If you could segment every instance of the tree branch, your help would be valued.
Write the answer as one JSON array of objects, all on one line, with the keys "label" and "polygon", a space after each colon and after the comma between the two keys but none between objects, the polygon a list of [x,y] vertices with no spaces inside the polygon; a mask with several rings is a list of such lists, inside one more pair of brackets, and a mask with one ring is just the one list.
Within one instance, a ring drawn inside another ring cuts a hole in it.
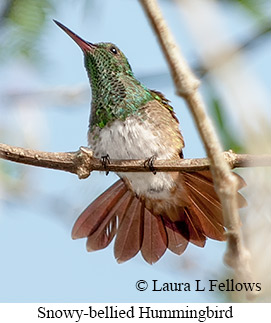
[{"label": "tree branch", "polygon": [[[44,152],[42,151],[11,146],[0,143],[0,158],[11,161],[24,164],[69,172],[75,174],[81,179],[87,178],[92,171],[134,172],[150,172],[149,167],[146,167],[146,160],[110,160],[110,164],[106,165],[106,170],[100,159],[94,158],[92,150],[86,147],[80,147],[79,151],[71,152]],[[210,169],[210,163],[208,158],[198,158],[194,159],[172,160],[156,160],[152,163],[157,172],[183,171],[190,172],[206,170]],[[271,155],[260,155],[238,154],[231,151],[229,151],[222,153],[224,158],[231,168],[244,167],[248,167],[271,166]]]},{"label": "tree branch", "polygon": [[[224,258],[225,262],[230,266],[234,268],[242,280],[247,281],[252,281],[251,270],[249,266],[249,254],[242,242],[240,227],[240,221],[237,204],[237,178],[231,173],[230,168],[223,156],[221,146],[212,124],[206,113],[205,105],[198,91],[199,82],[195,77],[184,59],[163,17],[156,0],[140,0],[143,7],[158,37],[160,44],[168,62],[178,95],[182,96],[185,100],[193,116],[204,144],[208,156],[210,160],[215,188],[222,204],[224,221],[227,231],[227,251]],[[251,294],[247,296],[252,296],[252,292]]]}]

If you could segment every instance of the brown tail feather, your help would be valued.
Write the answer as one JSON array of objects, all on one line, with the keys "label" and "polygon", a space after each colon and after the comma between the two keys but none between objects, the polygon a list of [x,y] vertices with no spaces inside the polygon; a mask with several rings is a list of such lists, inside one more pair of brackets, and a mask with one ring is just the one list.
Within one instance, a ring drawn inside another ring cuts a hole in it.
[{"label": "brown tail feather", "polygon": [[143,208],[143,204],[139,199],[135,197],[132,201],[127,210],[121,222],[118,230],[114,247],[114,251],[115,257],[119,263],[126,261],[133,257],[137,254],[141,247],[142,241],[142,226]]},{"label": "brown tail feather", "polygon": [[200,171],[202,172],[184,173],[182,174],[185,180],[191,183],[191,185],[197,186],[200,185],[205,192],[208,192],[208,195],[212,196],[217,203],[220,204],[217,200],[217,195],[214,189],[211,173],[210,171]]},{"label": "brown tail feather", "polygon": [[198,184],[196,180],[198,175],[193,173],[191,174],[185,174],[184,179],[189,191],[188,195],[191,202],[190,212],[196,216],[199,220],[201,224],[203,234],[213,239],[220,240],[224,240],[224,236],[223,217],[222,212],[221,205],[215,192],[213,186],[209,185],[208,179],[204,181],[204,179],[199,173],[199,179]]},{"label": "brown tail feather", "polygon": [[86,237],[93,233],[104,219],[108,213],[115,205],[124,194],[127,190],[125,184],[120,180],[114,184],[106,191],[101,195],[92,203],[86,208],[77,220],[73,228],[72,233],[72,238],[75,239]]},{"label": "brown tail feather", "polygon": [[[225,233],[222,208],[218,197],[214,189],[211,173],[210,171],[200,171],[202,172],[184,173],[182,174],[184,182],[186,186],[186,190],[191,203],[191,205],[187,207],[196,224],[195,218],[202,224],[199,226],[200,230],[204,236],[220,241],[225,240],[224,231]],[[246,205],[246,201],[242,195],[239,192],[237,196],[238,200],[238,206],[242,207]],[[235,174],[238,179],[238,190],[246,185],[243,179],[239,175]],[[196,243],[191,239],[189,240],[193,243]]]},{"label": "brown tail feather", "polygon": [[217,222],[216,218],[218,214],[217,213],[222,213],[222,211],[221,210],[216,213],[213,213],[214,212],[208,210],[208,203],[207,205],[203,205],[203,208],[201,208],[202,202],[201,204],[201,200],[191,197],[191,203],[192,201],[193,205],[191,208],[191,212],[196,215],[199,220],[200,221],[203,235],[211,238],[216,240],[220,240],[221,241],[225,239],[224,237],[224,233],[225,231],[223,225],[218,222]]},{"label": "brown tail feather", "polygon": [[185,207],[184,210],[184,214],[186,217],[186,222],[189,232],[189,242],[190,242],[200,247],[204,247],[206,238],[204,234],[203,233],[202,227],[197,213],[191,208]]},{"label": "brown tail feather", "polygon": [[182,230],[183,234],[180,234],[180,227],[177,226],[176,222],[172,222],[171,220],[166,217],[163,220],[165,226],[168,239],[168,249],[172,251],[174,253],[180,255],[184,252],[188,244],[188,239],[190,238],[185,238],[184,234],[185,230]]},{"label": "brown tail feather", "polygon": [[[177,188],[176,197],[173,204],[166,200],[163,212],[163,201],[140,199],[130,191],[123,181],[119,180],[93,202],[81,215],[77,220],[72,231],[73,239],[87,237],[87,251],[99,250],[107,247],[116,234],[114,250],[115,256],[118,262],[124,262],[135,256],[140,249],[144,259],[151,264],[159,260],[167,249],[179,255],[183,253],[189,241],[202,248],[205,244],[207,237],[218,240],[224,240],[224,230],[222,211],[220,203],[213,186],[211,174],[207,171],[180,174],[180,184]],[[239,207],[246,205],[245,199],[238,192],[238,201]],[[239,189],[246,184],[239,175]],[[155,207],[159,202],[162,207]],[[155,214],[156,210],[160,210],[159,214]]]},{"label": "brown tail feather", "polygon": [[[118,223],[121,222],[129,204],[132,194],[130,191],[126,191],[126,192],[119,200],[103,220],[101,218],[101,222],[96,231],[91,234],[89,234],[87,242],[87,251],[93,251],[103,249],[108,246],[114,237],[118,228]],[[97,219],[99,217],[97,213],[96,215]]]},{"label": "brown tail feather", "polygon": [[167,234],[165,229],[164,224],[160,215],[154,216],[150,211],[145,208],[144,211],[144,221],[143,238],[141,250],[142,255],[145,260],[150,264],[152,264],[159,260],[165,252],[167,248],[168,242]]},{"label": "brown tail feather", "polygon": [[[187,173],[183,173],[184,178],[189,180],[188,181],[196,188],[197,187],[201,187],[201,191],[206,193],[214,198],[214,202],[220,207],[221,207],[219,200],[214,188],[211,172],[209,171],[201,171],[199,172]],[[237,191],[246,186],[246,183],[242,177],[235,173],[233,173],[236,178],[238,179],[238,182]],[[239,193],[237,194],[238,202],[238,207],[241,208],[247,206],[247,203],[244,197]]]},{"label": "brown tail feather", "polygon": [[[191,210],[186,207],[179,207],[173,206],[174,211],[168,209],[163,215],[165,219],[165,225],[167,226],[175,232],[178,232],[182,237],[198,246],[203,247],[205,243],[205,237],[202,233],[201,223],[197,217],[196,218],[194,213],[191,213]],[[177,213],[178,219],[176,220],[176,216],[171,217],[173,213]],[[182,201],[180,201],[181,206],[182,205]]]}]

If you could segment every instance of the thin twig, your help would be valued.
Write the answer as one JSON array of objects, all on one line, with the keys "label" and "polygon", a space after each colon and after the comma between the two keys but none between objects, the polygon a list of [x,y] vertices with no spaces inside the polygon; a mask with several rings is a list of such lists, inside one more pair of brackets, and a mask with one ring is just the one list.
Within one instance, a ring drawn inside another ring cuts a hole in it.
[{"label": "thin twig", "polygon": [[205,147],[206,151],[211,163],[211,170],[213,174],[215,188],[221,202],[223,210],[224,222],[227,229],[227,235],[228,239],[227,250],[224,259],[227,264],[235,269],[244,281],[251,281],[252,277],[249,265],[249,254],[242,242],[240,227],[240,221],[237,204],[237,180],[231,172],[229,166],[223,157],[221,146],[212,124],[206,113],[205,105],[198,91],[199,82],[195,77],[185,61],[163,17],[156,0],[140,0],[143,7],[158,37],[159,41],[167,60],[176,86],[177,94],[184,98],[192,113]]},{"label": "thin twig", "polygon": [[[11,161],[24,164],[69,172],[78,175],[80,179],[87,178],[92,171],[134,172],[149,172],[150,168],[145,166],[146,160],[110,160],[110,164],[107,165],[105,169],[103,164],[100,159],[94,158],[92,150],[86,147],[80,147],[79,151],[71,152],[44,152],[42,151],[11,146],[0,143],[0,158]],[[156,160],[152,163],[157,172],[183,171],[190,172],[208,170],[210,167],[210,163],[208,158],[198,158],[194,159],[172,160]],[[237,154],[231,151],[228,151],[223,153],[224,158],[231,168],[244,167],[248,167],[271,166],[271,155],[259,155]]]}]

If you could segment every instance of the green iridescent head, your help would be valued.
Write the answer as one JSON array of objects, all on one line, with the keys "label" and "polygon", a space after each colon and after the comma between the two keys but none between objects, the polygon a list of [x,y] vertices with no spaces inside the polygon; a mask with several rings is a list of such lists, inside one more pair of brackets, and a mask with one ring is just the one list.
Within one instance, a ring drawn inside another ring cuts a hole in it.
[{"label": "green iridescent head", "polygon": [[92,102],[91,125],[97,125],[102,129],[110,120],[120,119],[124,119],[131,114],[137,113],[138,109],[147,102],[153,99],[151,92],[144,86],[140,82],[135,79],[128,61],[124,54],[113,43],[100,43],[94,44],[84,40],[59,22],[54,22],[62,29],[77,43],[84,53],[84,61],[91,85],[92,91]]},{"label": "green iridescent head", "polygon": [[82,50],[84,54],[85,62],[85,66],[90,77],[91,77],[91,81],[98,78],[98,74],[106,74],[109,76],[114,76],[120,73],[132,76],[132,72],[131,67],[127,59],[117,46],[111,43],[105,43],[103,42],[95,44],[89,42],[84,40],[62,24],[54,20],[56,24],[68,34],[79,46]]},{"label": "green iridescent head", "polygon": [[90,75],[92,81],[97,78],[99,74],[105,74],[109,77],[111,76],[113,77],[120,74],[132,76],[132,71],[129,63],[127,59],[123,53],[118,49],[118,47],[111,43],[98,43],[91,46],[93,46],[91,51],[85,51],[84,55],[85,57],[85,66],[87,71]]}]

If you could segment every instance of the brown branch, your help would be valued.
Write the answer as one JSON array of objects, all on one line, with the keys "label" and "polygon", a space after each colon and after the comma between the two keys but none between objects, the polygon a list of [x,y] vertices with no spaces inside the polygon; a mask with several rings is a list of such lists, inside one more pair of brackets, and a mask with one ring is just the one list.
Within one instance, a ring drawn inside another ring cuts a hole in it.
[{"label": "brown branch", "polygon": [[185,100],[194,118],[202,139],[211,164],[211,170],[213,175],[215,188],[221,202],[223,210],[224,222],[227,229],[227,239],[228,237],[227,251],[224,258],[226,263],[236,271],[244,281],[251,281],[252,277],[249,265],[249,254],[242,242],[240,227],[240,221],[237,204],[237,178],[233,176],[227,163],[223,157],[221,146],[212,124],[206,113],[205,105],[198,91],[199,82],[195,77],[184,59],[163,17],[156,0],[140,0],[143,7],[157,35],[161,46],[168,62],[178,95],[182,96]]},{"label": "brown branch", "polygon": [[[105,169],[100,159],[93,157],[93,153],[88,147],[81,147],[77,152],[48,152],[11,146],[0,143],[0,158],[11,161],[24,164],[69,172],[75,174],[81,179],[86,178],[90,175],[91,171],[135,172],[148,172],[151,170],[145,165],[146,160],[110,160],[110,164],[107,165]],[[195,159],[171,160],[156,160],[152,163],[157,172],[182,171],[191,172],[195,171],[208,170],[210,167],[210,163],[208,158],[197,158]],[[237,154],[231,151],[223,152],[224,158],[231,168],[244,167],[248,167],[271,166],[271,155],[259,155]]]}]

